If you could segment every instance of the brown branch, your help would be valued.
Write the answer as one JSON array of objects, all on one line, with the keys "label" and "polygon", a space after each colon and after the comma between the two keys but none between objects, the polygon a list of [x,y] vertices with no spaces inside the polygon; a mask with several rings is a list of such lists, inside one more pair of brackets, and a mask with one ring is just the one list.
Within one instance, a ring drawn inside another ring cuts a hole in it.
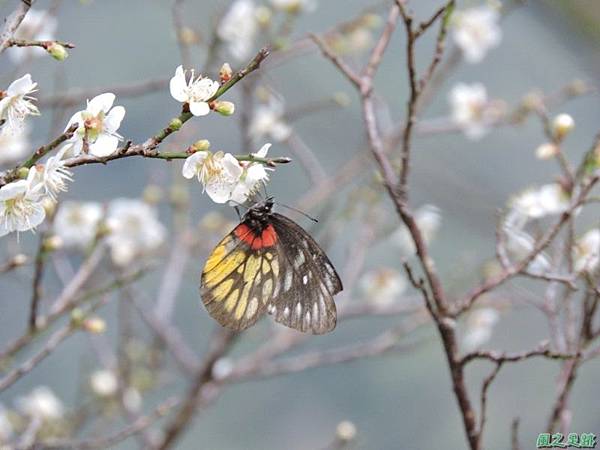
[{"label": "brown branch", "polygon": [[10,42],[21,23],[24,19],[27,13],[36,0],[32,0],[24,1],[22,0],[17,7],[5,20],[4,28],[0,34],[0,54],[10,46]]},{"label": "brown branch", "polygon": [[340,71],[355,87],[359,88],[362,82],[360,78],[343,60],[332,51],[324,40],[320,37],[315,34],[310,34],[310,37],[320,50],[324,56],[328,58]]},{"label": "brown branch", "polygon": [[74,44],[69,42],[52,40],[42,40],[44,41],[35,40],[17,39],[13,38],[9,40],[8,47],[40,47],[46,50],[53,45],[57,44],[62,46],[66,48],[75,48]]},{"label": "brown branch", "polygon": [[146,415],[140,417],[114,434],[101,437],[75,441],[73,440],[53,440],[43,441],[39,444],[45,449],[71,449],[86,450],[111,448],[116,445],[132,436],[137,434],[146,429],[166,415],[182,401],[172,396],[158,405],[153,410]]},{"label": "brown branch", "polygon": [[157,446],[157,450],[165,450],[173,446],[192,419],[197,409],[201,404],[204,387],[213,380],[213,369],[214,365],[229,349],[234,342],[237,336],[234,332],[220,327],[210,341],[211,347],[205,356],[201,367],[188,391],[183,404],[172,421],[165,428],[164,436],[161,441]]},{"label": "brown branch", "polygon": [[478,438],[478,446],[482,449],[483,436],[483,432],[487,418],[487,409],[488,391],[491,385],[499,373],[502,367],[503,362],[499,361],[501,362],[497,362],[494,368],[491,372],[484,380],[481,391],[480,398],[480,417],[478,433],[477,440]]}]

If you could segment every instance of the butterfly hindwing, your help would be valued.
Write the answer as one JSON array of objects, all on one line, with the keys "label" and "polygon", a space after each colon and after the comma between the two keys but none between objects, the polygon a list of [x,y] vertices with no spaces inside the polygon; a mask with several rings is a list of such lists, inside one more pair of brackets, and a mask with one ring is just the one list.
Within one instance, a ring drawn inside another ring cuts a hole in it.
[{"label": "butterfly hindwing", "polygon": [[276,321],[299,331],[317,334],[321,334],[334,330],[336,323],[336,308],[332,297],[343,289],[342,283],[333,266],[324,252],[308,233],[293,221],[282,215],[274,213],[270,217],[278,236],[277,253],[280,259],[280,282],[278,294],[269,304],[268,312],[273,315]]}]

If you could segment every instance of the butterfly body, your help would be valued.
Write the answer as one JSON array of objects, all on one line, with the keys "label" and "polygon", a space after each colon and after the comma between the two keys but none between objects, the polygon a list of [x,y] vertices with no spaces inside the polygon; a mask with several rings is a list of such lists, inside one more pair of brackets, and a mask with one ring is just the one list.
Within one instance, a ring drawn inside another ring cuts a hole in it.
[{"label": "butterfly body", "polygon": [[336,310],[333,296],[343,289],[341,281],[328,257],[307,232],[289,218],[272,211],[273,202],[270,198],[251,207],[238,226],[217,245],[209,257],[203,270],[200,289],[202,300],[210,315],[223,326],[236,330],[243,330],[254,324],[265,313],[272,315],[277,322],[300,331],[321,335],[334,329],[336,324]]}]

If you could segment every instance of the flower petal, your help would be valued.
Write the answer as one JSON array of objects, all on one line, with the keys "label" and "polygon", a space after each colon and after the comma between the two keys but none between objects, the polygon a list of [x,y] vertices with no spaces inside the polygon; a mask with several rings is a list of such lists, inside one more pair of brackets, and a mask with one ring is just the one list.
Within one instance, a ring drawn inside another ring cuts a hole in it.
[{"label": "flower petal", "polygon": [[266,157],[267,154],[272,144],[271,143],[267,143],[263,145],[259,151],[253,154],[255,156],[263,158]]},{"label": "flower petal", "polygon": [[92,114],[93,116],[97,116],[101,111],[105,113],[109,111],[113,104],[116,97],[114,93],[105,93],[97,96],[92,99],[88,103],[86,110]]},{"label": "flower petal", "polygon": [[206,158],[208,156],[208,152],[204,151],[199,151],[186,158],[182,170],[182,174],[185,178],[190,179],[197,175],[199,167]]},{"label": "flower petal", "polygon": [[176,68],[175,76],[171,78],[169,86],[171,95],[174,99],[180,102],[188,102],[187,88],[187,84],[185,78],[185,74],[181,65]]},{"label": "flower petal", "polygon": [[104,121],[104,127],[107,133],[113,133],[117,131],[125,115],[126,111],[123,106],[116,106],[112,108],[105,118]]},{"label": "flower petal", "polygon": [[191,102],[189,106],[190,106],[190,112],[195,116],[203,116],[207,115],[210,111],[210,109],[208,103],[204,102]]},{"label": "flower petal", "polygon": [[30,74],[27,74],[22,77],[12,82],[9,86],[7,90],[8,96],[21,95],[29,93],[33,89],[34,89],[37,83],[33,83]]},{"label": "flower petal", "polygon": [[242,174],[243,170],[238,160],[230,153],[226,153],[222,159],[222,163],[223,167],[228,173],[230,177],[237,181]]},{"label": "flower petal", "polygon": [[114,136],[106,134],[100,134],[94,143],[89,145],[89,153],[94,156],[99,157],[103,157],[108,156],[112,154],[116,151],[118,144],[118,138]]}]

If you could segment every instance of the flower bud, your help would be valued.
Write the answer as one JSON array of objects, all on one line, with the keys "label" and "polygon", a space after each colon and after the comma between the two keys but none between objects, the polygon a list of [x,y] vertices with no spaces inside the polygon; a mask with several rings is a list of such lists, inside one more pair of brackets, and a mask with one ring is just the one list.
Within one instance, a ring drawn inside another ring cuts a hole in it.
[{"label": "flower bud", "polygon": [[173,118],[169,123],[169,128],[174,131],[177,131],[182,127],[183,123],[179,118]]},{"label": "flower bud", "polygon": [[341,107],[345,107],[349,106],[350,102],[350,99],[348,95],[344,92],[337,92],[333,94],[333,99],[337,105]]},{"label": "flower bud", "polygon": [[46,214],[48,217],[52,217],[56,211],[57,204],[56,201],[49,197],[44,197],[41,202]]},{"label": "flower bud", "polygon": [[55,59],[59,61],[64,61],[68,56],[68,52],[64,46],[58,43],[54,42],[52,42],[46,49],[49,54]]},{"label": "flower bud", "polygon": [[562,140],[566,135],[572,131],[575,125],[573,118],[570,115],[562,113],[555,117],[552,123],[552,128],[555,136],[558,140]]},{"label": "flower bud", "polygon": [[43,251],[48,252],[52,252],[62,248],[63,244],[63,241],[61,237],[57,235],[54,235],[50,236],[44,240],[42,245]]},{"label": "flower bud", "polygon": [[26,264],[28,259],[26,255],[21,253],[19,253],[14,256],[11,262],[12,265],[16,267],[22,266]]},{"label": "flower bud", "polygon": [[357,431],[355,426],[352,422],[348,421],[342,421],[337,425],[336,432],[336,436],[339,441],[344,442],[349,442],[353,440],[356,436]]},{"label": "flower bud", "polygon": [[220,114],[224,116],[232,116],[235,110],[235,106],[234,103],[227,101],[219,101],[215,102],[214,110]]},{"label": "flower bud", "polygon": [[149,184],[144,190],[142,196],[144,201],[149,204],[158,204],[162,200],[163,196],[163,191],[161,187],[157,185]]},{"label": "flower bud", "polygon": [[272,17],[272,13],[271,9],[263,5],[259,6],[255,9],[255,16],[256,20],[260,27],[266,28],[271,22]]},{"label": "flower bud", "polygon": [[543,160],[547,160],[552,158],[556,156],[558,152],[558,148],[555,144],[551,143],[544,143],[539,146],[536,150],[536,158]]},{"label": "flower bud", "polygon": [[72,326],[77,327],[81,326],[83,322],[85,317],[83,312],[80,308],[76,308],[71,311],[70,317]]},{"label": "flower bud", "polygon": [[84,320],[82,325],[84,330],[91,333],[95,334],[99,334],[103,333],[106,329],[106,322],[102,318],[98,317],[91,317]]},{"label": "flower bud", "polygon": [[186,46],[194,45],[199,43],[200,41],[198,34],[190,27],[184,26],[179,31],[179,37],[180,43]]},{"label": "flower bud", "polygon": [[221,83],[224,83],[230,80],[232,76],[233,72],[231,67],[228,63],[224,63],[221,68],[219,72],[219,75]]},{"label": "flower bud", "polygon": [[21,179],[27,179],[29,172],[30,168],[29,170],[27,167],[19,167],[17,170],[17,176]]},{"label": "flower bud", "polygon": [[192,149],[195,151],[205,151],[209,150],[210,146],[210,142],[206,139],[202,139],[197,141],[192,145]]}]

